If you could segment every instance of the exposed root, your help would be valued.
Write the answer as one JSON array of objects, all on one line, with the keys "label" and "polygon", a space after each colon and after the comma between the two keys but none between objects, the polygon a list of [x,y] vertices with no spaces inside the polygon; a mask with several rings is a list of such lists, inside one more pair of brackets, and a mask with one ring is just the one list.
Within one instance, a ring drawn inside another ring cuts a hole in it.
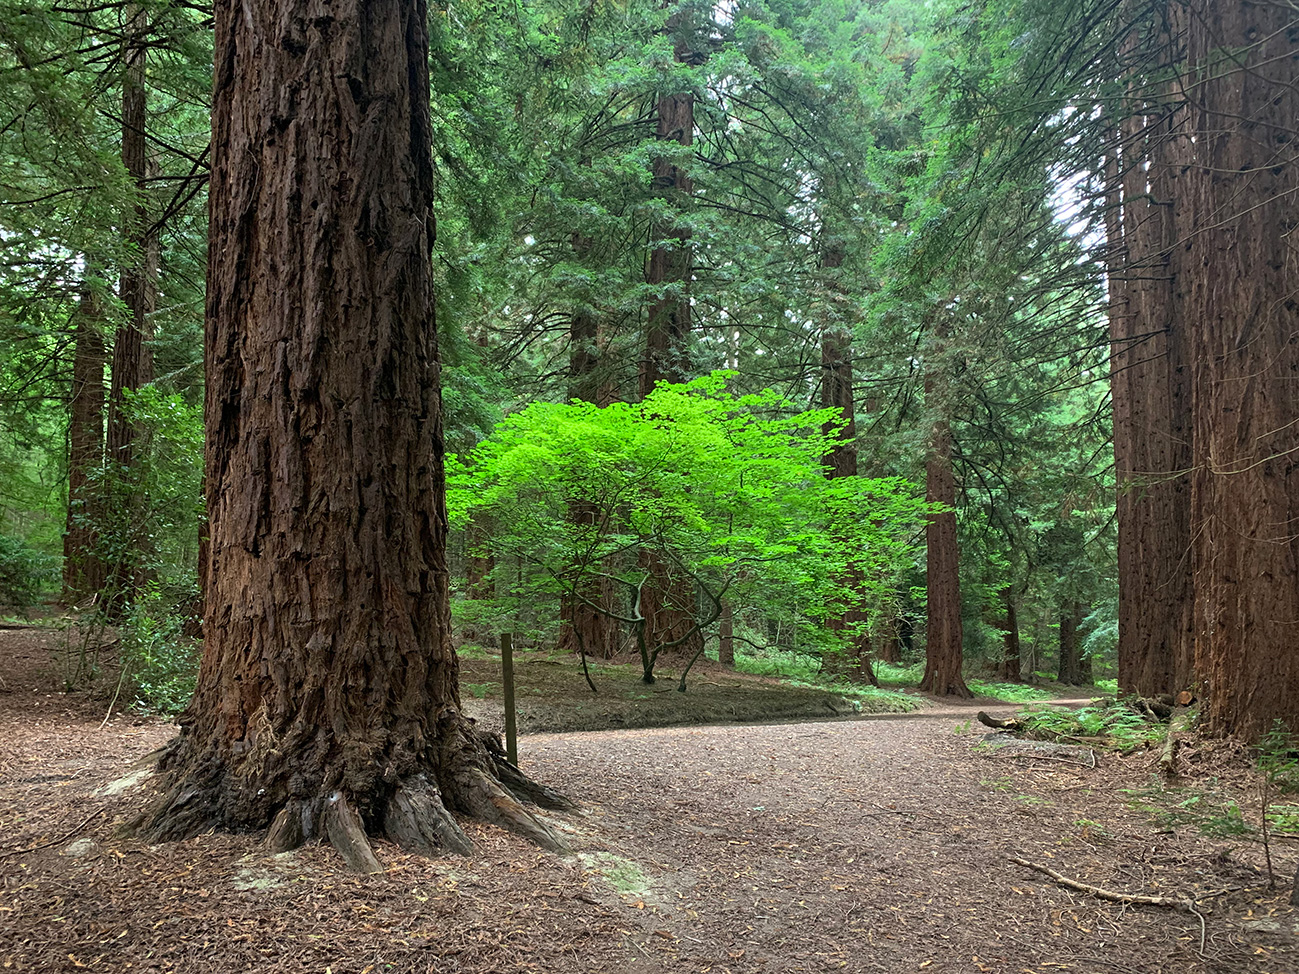
[{"label": "exposed root", "polygon": [[351,869],[364,873],[380,873],[385,869],[375,856],[360,816],[347,798],[340,793],[334,793],[328,800],[323,816],[323,823],[328,840],[340,854]]},{"label": "exposed root", "polygon": [[515,833],[548,851],[564,854],[569,851],[566,845],[544,824],[481,768],[470,766],[461,770],[457,777],[457,799],[467,813],[486,822],[497,825]]},{"label": "exposed root", "polygon": [[443,850],[466,856],[472,852],[472,843],[448,811],[436,786],[422,775],[397,789],[387,804],[383,824],[383,832],[400,846],[430,856],[438,855]]},{"label": "exposed root", "polygon": [[306,835],[304,821],[309,820],[309,812],[304,803],[295,800],[288,803],[278,812],[268,831],[265,842],[267,849],[273,854],[291,851],[304,843]]},{"label": "exposed root", "polygon": [[[506,758],[499,741],[476,730],[454,710],[442,716],[436,745],[418,754],[399,757],[407,766],[391,778],[372,773],[378,763],[372,755],[351,762],[345,743],[338,746],[343,760],[318,762],[308,753],[296,768],[292,762],[301,752],[287,741],[277,741],[266,727],[258,739],[268,744],[251,759],[233,762],[220,752],[194,755],[194,741],[184,734],[161,753],[160,771],[171,776],[170,786],[134,824],[133,828],[151,841],[180,840],[218,828],[242,830],[268,827],[264,846],[272,853],[284,853],[316,838],[329,841],[353,870],[368,873],[383,871],[368,836],[384,836],[404,848],[423,855],[471,854],[472,843],[451,813],[462,813],[507,829],[551,852],[568,852],[563,841],[522,803],[568,811],[577,806],[565,797],[527,777]],[[348,777],[349,764],[367,773]]]}]

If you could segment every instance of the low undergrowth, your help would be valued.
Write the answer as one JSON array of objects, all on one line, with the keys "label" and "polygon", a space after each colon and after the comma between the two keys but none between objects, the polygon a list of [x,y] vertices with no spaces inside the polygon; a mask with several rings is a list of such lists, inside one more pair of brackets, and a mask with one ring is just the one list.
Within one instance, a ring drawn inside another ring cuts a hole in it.
[{"label": "low undergrowth", "polygon": [[1017,683],[991,682],[976,680],[968,680],[967,685],[977,695],[991,698],[1008,703],[1025,703],[1042,701],[1051,699],[1054,695],[1051,691],[1043,687]]},{"label": "low undergrowth", "polygon": [[1031,707],[1021,711],[1017,716],[1028,736],[1038,739],[1087,744],[1126,753],[1157,744],[1163,740],[1167,732],[1167,725],[1150,721],[1121,703],[1094,705],[1077,709]]}]

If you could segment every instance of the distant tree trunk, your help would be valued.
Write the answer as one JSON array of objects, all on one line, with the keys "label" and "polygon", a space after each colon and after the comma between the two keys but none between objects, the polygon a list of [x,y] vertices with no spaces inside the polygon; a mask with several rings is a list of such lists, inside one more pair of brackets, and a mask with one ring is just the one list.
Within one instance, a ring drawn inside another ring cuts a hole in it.
[{"label": "distant tree trunk", "polygon": [[[926,500],[947,507],[946,511],[932,515],[926,529],[927,583],[926,666],[920,689],[924,692],[969,698],[973,695],[963,679],[963,630],[959,576],[959,550],[955,512],[956,485],[952,459],[953,445],[949,418],[950,402],[946,366],[940,362],[927,365],[926,397],[935,416],[931,432],[930,449],[926,467]],[[941,361],[941,343],[932,358]],[[939,343],[946,338],[939,327]]]},{"label": "distant tree trunk", "polygon": [[[823,460],[827,478],[852,477],[858,474],[858,465],[852,361],[852,332],[837,321],[838,289],[835,274],[842,266],[845,254],[842,242],[827,235],[821,268],[828,276],[826,290],[829,296],[826,313],[830,319],[821,330],[821,407],[838,410],[845,424],[839,432],[834,448]],[[878,682],[871,664],[870,634],[864,627],[869,616],[856,596],[842,616],[827,620],[827,628],[837,632],[848,632],[847,647],[850,664],[862,679],[877,687]],[[859,565],[850,564],[842,581],[847,588],[856,589],[863,581]]]},{"label": "distant tree trunk", "polygon": [[[615,594],[612,581],[606,578],[598,578],[582,585],[581,598],[564,593],[561,599],[560,612],[561,624],[558,647],[562,651],[584,653],[606,659],[616,655],[619,647],[619,628],[611,613]],[[611,389],[602,374],[599,317],[590,307],[581,307],[570,318],[569,373],[569,398],[605,406],[612,400]],[[575,503],[570,506],[569,517],[572,524],[590,527],[597,526],[600,513],[594,504]],[[579,256],[584,255],[590,246],[585,239],[575,235],[573,246]],[[589,603],[594,603],[608,611],[595,610]]]},{"label": "distant tree trunk", "polygon": [[876,655],[879,660],[888,664],[895,665],[901,662],[901,641],[897,626],[897,619],[876,636]]},{"label": "distant tree trunk", "polygon": [[69,447],[68,461],[69,497],[67,520],[64,539],[63,598],[69,605],[99,592],[105,584],[105,568],[97,548],[98,535],[96,527],[102,513],[91,474],[103,464],[104,436],[104,376],[106,353],[103,337],[104,316],[100,299],[88,284],[84,283],[75,319],[73,377],[70,402]]},{"label": "distant tree trunk", "polygon": [[1299,611],[1299,314],[1299,265],[1294,232],[1299,223],[1299,164],[1295,159],[1299,110],[1299,10],[1285,3],[1189,1],[1187,8],[1188,78],[1193,158],[1178,193],[1195,221],[1182,236],[1191,243],[1187,262],[1194,268],[1181,321],[1190,334],[1194,412],[1192,518],[1194,544],[1196,663],[1205,696],[1204,730],[1254,741],[1278,719],[1299,731],[1299,666],[1295,666]]},{"label": "distant tree trunk", "polygon": [[[1062,609],[1059,626],[1059,661],[1058,678],[1059,682],[1072,685],[1082,685],[1092,682],[1084,677],[1084,667],[1078,635],[1078,628],[1083,614],[1080,604],[1075,601],[1067,601]],[[1089,659],[1087,669],[1091,670]]]},{"label": "distant tree trunk", "polygon": [[1142,103],[1138,94],[1136,113],[1122,123],[1122,156],[1111,156],[1107,230],[1109,238],[1110,331],[1113,354],[1111,376],[1118,504],[1119,619],[1118,676],[1122,691],[1148,696],[1185,690],[1193,680],[1192,581],[1190,518],[1190,379],[1181,303],[1184,293],[1179,229],[1174,220],[1174,202],[1180,195],[1181,153],[1185,146],[1177,110],[1162,101]]},{"label": "distant tree trunk", "polygon": [[206,347],[207,496],[211,527],[205,649],[196,694],[160,766],[167,776],[167,793],[146,818],[143,831],[154,839],[189,836],[217,827],[245,830],[270,826],[269,848],[284,850],[315,836],[326,837],[355,869],[379,870],[366,829],[417,850],[469,850],[469,841],[448,808],[507,826],[550,849],[562,849],[560,840],[518,802],[521,796],[563,805],[505,762],[462,714],[450,628],[441,411],[430,257],[434,228],[426,5],[334,0],[325,19],[305,0],[217,2]]},{"label": "distant tree trunk", "polygon": [[[690,285],[692,274],[692,252],[689,229],[679,223],[656,226],[652,232],[660,245],[652,249],[648,263],[647,283],[656,296],[648,308],[644,352],[641,364],[639,389],[642,399],[651,392],[659,381],[680,382],[688,378],[688,339],[691,328]],[[695,594],[693,581],[672,573],[661,559],[642,552],[641,567],[652,576],[642,589],[647,641],[654,647],[681,640],[695,625]],[[693,145],[694,94],[685,92],[659,96],[656,107],[658,141],[686,147]],[[655,158],[652,168],[654,190],[679,208],[693,192],[693,185],[686,169],[669,156]],[[696,51],[695,31],[683,12],[670,16],[666,30],[673,37],[676,61],[686,64],[700,64],[708,57],[705,51]],[[702,645],[702,633],[696,633],[676,646],[673,651],[694,657]]]},{"label": "distant tree trunk", "polygon": [[[470,517],[465,536],[465,549],[466,599],[475,602],[491,602],[496,596],[493,576],[494,560],[487,546],[491,528],[480,513],[475,512]],[[487,623],[477,606],[469,613],[470,619],[461,627],[460,634],[462,639],[496,647],[500,631],[505,628],[498,623],[493,632],[493,626]]]},{"label": "distant tree trunk", "polygon": [[1003,637],[1003,653],[997,669],[998,680],[1011,682],[1021,682],[1023,678],[1021,666],[1021,647],[1017,608],[1012,585],[1006,585],[1001,588],[999,595],[1002,610],[1000,625]]},{"label": "distant tree trunk", "polygon": [[143,562],[150,526],[142,523],[145,517],[137,484],[137,429],[124,410],[126,393],[147,386],[153,379],[152,357],[148,345],[152,315],[155,309],[159,242],[146,201],[149,170],[146,73],[149,23],[146,9],[131,3],[124,9],[127,18],[122,106],[122,161],[136,191],[136,201],[127,223],[127,242],[133,252],[133,261],[120,272],[120,297],[127,310],[127,318],[117,329],[114,341],[106,453],[117,537],[111,568],[114,596],[110,611],[132,601],[145,576]]},{"label": "distant tree trunk", "polygon": [[725,602],[722,607],[722,611],[719,621],[719,648],[718,655],[719,663],[733,668],[735,659],[734,648],[733,609],[730,602]]}]

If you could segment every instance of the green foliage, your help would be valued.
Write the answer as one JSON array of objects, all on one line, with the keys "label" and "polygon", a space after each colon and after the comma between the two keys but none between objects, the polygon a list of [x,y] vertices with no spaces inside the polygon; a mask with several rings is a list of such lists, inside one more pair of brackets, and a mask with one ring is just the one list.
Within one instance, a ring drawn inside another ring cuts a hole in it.
[{"label": "green foliage", "polygon": [[130,607],[118,628],[120,640],[119,658],[121,687],[129,696],[131,708],[143,712],[170,714],[182,710],[188,703],[195,689],[200,652],[195,641],[183,635],[185,619],[175,612],[171,603],[153,585]]},{"label": "green foliage", "polygon": [[1163,738],[1167,731],[1166,725],[1150,722],[1121,703],[1099,706],[1090,706],[1076,709],[1060,708],[1026,709],[1016,715],[1027,727],[1031,736],[1043,739],[1070,741],[1084,740],[1088,743],[1124,752],[1155,744]]},{"label": "green foliage", "polygon": [[1049,690],[1024,684],[989,682],[977,680],[967,680],[967,685],[977,695],[984,696],[1010,703],[1023,703],[1050,699],[1053,695]]},{"label": "green foliage", "polygon": [[180,394],[165,395],[156,385],[127,393],[124,413],[137,429],[136,453],[130,466],[106,464],[93,480],[104,501],[104,515],[96,524],[99,556],[110,569],[119,564],[138,565],[159,587],[175,608],[193,588],[197,556],[199,523],[204,507],[201,493],[204,439],[201,406],[189,404]]},{"label": "green foliage", "polygon": [[58,560],[30,546],[21,539],[0,534],[0,604],[23,609],[37,602],[45,590],[57,580]]},{"label": "green foliage", "polygon": [[[494,526],[485,543],[510,591],[499,611],[517,616],[562,593],[580,593],[601,576],[613,579],[622,588],[620,607],[607,612],[632,624],[638,621],[638,594],[646,579],[633,554],[646,550],[698,588],[715,618],[721,599],[780,607],[801,621],[812,645],[833,647],[836,637],[821,624],[842,612],[852,593],[842,581],[850,562],[861,578],[855,593],[870,605],[890,598],[898,577],[915,559],[914,535],[929,509],[902,480],[826,479],[821,463],[840,419],[834,410],[804,412],[773,392],[734,396],[725,390],[729,374],[716,373],[683,385],[662,384],[640,404],[537,403],[508,417],[466,460],[449,465],[449,507],[454,524],[464,527],[473,515],[485,516]],[[590,513],[577,520],[570,515],[577,506]]]},{"label": "green foliage", "polygon": [[1161,827],[1170,829],[1189,825],[1206,835],[1217,837],[1231,837],[1251,834],[1254,830],[1245,819],[1238,802],[1214,780],[1196,788],[1169,788],[1160,778],[1152,778],[1147,788],[1125,789],[1132,807],[1148,812]]},{"label": "green foliage", "polygon": [[876,661],[874,668],[877,679],[882,686],[918,686],[924,676],[924,663],[918,663],[905,666]]}]

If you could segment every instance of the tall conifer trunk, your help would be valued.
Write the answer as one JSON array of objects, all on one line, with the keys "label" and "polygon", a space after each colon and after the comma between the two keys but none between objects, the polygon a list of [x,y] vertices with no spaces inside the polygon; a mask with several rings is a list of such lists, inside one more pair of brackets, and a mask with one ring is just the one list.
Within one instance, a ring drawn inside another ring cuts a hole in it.
[{"label": "tall conifer trunk", "polygon": [[313,836],[327,837],[355,869],[379,869],[365,833],[381,833],[410,848],[469,850],[450,809],[502,824],[551,849],[562,844],[518,799],[565,803],[522,777],[462,716],[449,620],[442,431],[430,259],[434,231],[426,8],[419,0],[336,0],[326,8],[300,0],[216,3],[216,58],[206,350],[207,501],[211,525],[204,653],[195,699],[181,719],[182,731],[161,762],[169,788],[144,825],[154,838],[181,837],[214,828],[270,828],[269,846],[279,851]]},{"label": "tall conifer trunk", "polygon": [[[1180,692],[1192,684],[1190,479],[1191,449],[1189,373],[1182,300],[1185,289],[1176,208],[1185,138],[1182,128],[1185,114],[1174,105],[1167,82],[1159,82],[1164,99],[1135,98],[1136,112],[1122,123],[1122,155],[1112,160],[1108,213],[1112,390],[1118,504],[1119,616],[1119,684],[1124,691],[1146,696]],[[1168,64],[1176,61],[1175,37],[1164,35]]]},{"label": "tall conifer trunk", "polygon": [[[643,399],[660,381],[681,382],[689,378],[688,351],[691,316],[689,293],[692,274],[692,252],[689,229],[678,221],[652,228],[657,245],[650,251],[646,281],[657,295],[647,310],[646,335],[639,377],[639,392]],[[648,552],[642,552],[640,563],[650,580],[642,587],[641,611],[646,619],[646,638],[651,645],[676,644],[673,650],[693,658],[702,646],[702,633],[695,632],[696,600],[694,582]],[[694,123],[694,96],[690,91],[659,96],[656,106],[656,136],[659,141],[685,147],[693,145]],[[679,209],[694,190],[687,169],[673,156],[656,157],[652,165],[653,189]],[[673,38],[676,61],[686,64],[701,64],[707,53],[695,49],[698,41],[687,14],[673,14],[664,29]]]},{"label": "tall conifer trunk", "polygon": [[926,531],[927,573],[926,669],[920,686],[921,691],[940,695],[973,696],[963,678],[963,630],[959,576],[959,549],[955,511],[956,485],[952,459],[953,446],[949,415],[949,382],[940,344],[946,336],[940,333],[938,346],[927,365],[926,398],[935,417],[931,430],[930,449],[926,469],[926,500],[948,508],[944,512],[931,515]]},{"label": "tall conifer trunk", "polygon": [[[827,320],[821,331],[821,407],[838,409],[844,423],[833,449],[823,460],[828,478],[850,477],[858,475],[858,457],[852,358],[852,332],[838,321],[838,301],[841,297],[836,276],[843,264],[845,255],[842,242],[827,234],[821,265],[826,274]],[[858,630],[849,637],[848,651],[850,663],[862,678],[873,685],[879,685],[871,664],[871,639],[864,626],[868,616],[854,590],[854,597],[843,615],[827,620],[828,629],[840,632]],[[855,589],[861,584],[860,566],[850,564],[842,581],[845,586]]]},{"label": "tall conifer trunk", "polygon": [[1299,165],[1295,158],[1299,112],[1299,11],[1285,3],[1187,1],[1188,72],[1186,80],[1195,152],[1181,190],[1194,221],[1188,232],[1190,283],[1183,319],[1190,334],[1194,412],[1194,473],[1192,515],[1194,545],[1196,664],[1206,699],[1203,724],[1209,733],[1256,739],[1278,718],[1299,731],[1299,668],[1295,646],[1299,625],[1299,256],[1294,235],[1299,223]]},{"label": "tall conifer trunk", "polygon": [[128,317],[117,329],[114,341],[107,437],[108,482],[113,485],[112,511],[117,539],[111,571],[114,593],[113,610],[130,601],[144,580],[143,555],[149,533],[137,484],[137,429],[125,411],[125,393],[144,387],[154,379],[149,341],[152,315],[155,310],[159,241],[146,201],[149,169],[146,74],[149,26],[147,10],[135,3],[125,7],[126,26],[125,61],[122,101],[122,161],[136,191],[136,202],[127,217],[126,241],[134,254],[131,263],[121,269],[119,292]]}]

